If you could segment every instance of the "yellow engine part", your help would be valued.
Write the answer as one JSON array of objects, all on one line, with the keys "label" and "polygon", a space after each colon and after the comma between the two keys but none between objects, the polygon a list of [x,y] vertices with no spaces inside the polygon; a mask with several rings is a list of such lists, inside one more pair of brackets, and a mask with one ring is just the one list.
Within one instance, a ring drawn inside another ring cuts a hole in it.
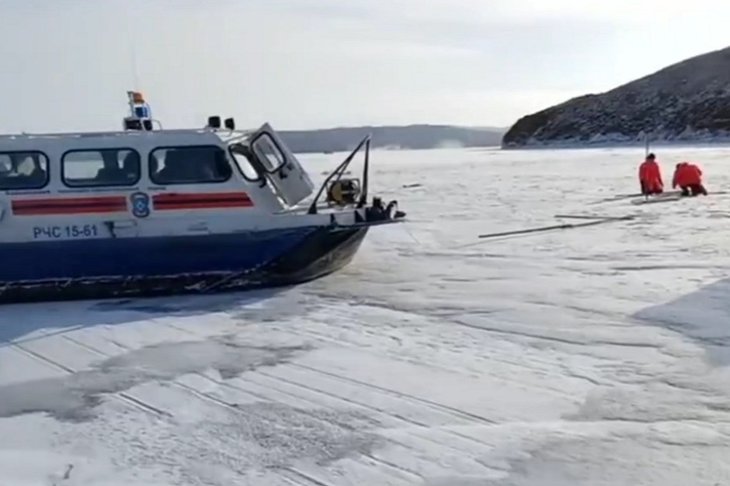
[{"label": "yellow engine part", "polygon": [[331,184],[328,193],[328,200],[333,203],[340,205],[353,204],[355,201],[359,192],[359,187],[356,181],[350,180],[338,180]]}]

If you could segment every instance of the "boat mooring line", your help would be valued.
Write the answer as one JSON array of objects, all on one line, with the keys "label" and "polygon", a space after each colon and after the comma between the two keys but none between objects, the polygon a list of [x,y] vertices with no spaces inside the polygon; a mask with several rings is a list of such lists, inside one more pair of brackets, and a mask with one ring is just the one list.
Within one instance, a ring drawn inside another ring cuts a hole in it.
[{"label": "boat mooring line", "polygon": [[402,226],[405,232],[409,235],[411,239],[413,239],[416,244],[421,245],[423,244],[412,234],[412,232],[407,228],[406,224],[403,224]]}]

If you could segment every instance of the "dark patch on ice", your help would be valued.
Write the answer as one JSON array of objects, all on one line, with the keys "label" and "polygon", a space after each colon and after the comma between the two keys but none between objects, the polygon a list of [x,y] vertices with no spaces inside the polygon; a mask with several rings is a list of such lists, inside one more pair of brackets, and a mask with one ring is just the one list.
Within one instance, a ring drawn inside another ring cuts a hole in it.
[{"label": "dark patch on ice", "polygon": [[600,388],[590,393],[586,400],[577,412],[562,417],[567,420],[581,422],[614,421],[642,424],[651,424],[670,421],[696,421],[711,420],[717,415],[705,405],[699,402],[696,392],[671,386],[659,382],[652,384],[646,384],[639,386],[627,386],[623,388]]},{"label": "dark patch on ice", "polygon": [[146,468],[157,469],[161,463],[165,465],[165,484],[233,484],[216,475],[216,471],[225,471],[225,477],[238,476],[243,483],[250,484],[244,479],[258,471],[275,471],[303,462],[324,466],[343,458],[371,454],[376,448],[386,444],[386,440],[372,431],[375,426],[370,417],[354,411],[322,408],[304,409],[280,403],[259,402],[243,405],[225,415],[217,415],[215,421],[204,417],[194,422],[154,421],[152,417],[124,414],[105,416],[109,423],[108,429],[95,424],[81,425],[75,429],[76,434],[64,439],[68,444],[82,443],[87,447],[91,444],[115,451],[115,463],[122,467],[136,470]]},{"label": "dark patch on ice", "polygon": [[572,261],[593,263],[604,262],[612,262],[616,260],[617,256],[614,254],[589,254],[587,255],[566,256],[562,258],[567,261]]},{"label": "dark patch on ice", "polygon": [[723,461],[727,453],[727,443],[696,443],[690,438],[686,443],[681,435],[676,436],[676,442],[663,440],[667,435],[644,428],[631,430],[616,430],[601,436],[555,434],[530,447],[521,458],[510,461],[511,469],[507,477],[499,479],[485,479],[480,482],[455,480],[450,482],[425,483],[429,485],[479,486],[576,486],[593,485],[597,486],[632,485],[658,486],[677,485],[719,486],[728,473]]},{"label": "dark patch on ice", "polygon": [[444,476],[437,479],[427,479],[423,482],[419,484],[423,486],[487,486],[491,485],[502,484],[493,482],[486,478],[482,478],[478,477],[474,478],[452,477],[445,474]]},{"label": "dark patch on ice", "polygon": [[[242,416],[249,427],[244,432],[244,438],[253,442],[270,453],[264,460],[267,467],[286,465],[294,458],[310,458],[320,465],[324,465],[351,455],[370,454],[375,444],[384,439],[363,430],[372,423],[366,416],[353,412],[340,412],[332,410],[320,409],[305,410],[278,403],[253,403],[238,408],[243,412]],[[352,421],[354,425],[347,425],[347,421]]]},{"label": "dark patch on ice", "polygon": [[264,308],[242,309],[231,316],[237,320],[254,323],[267,322],[279,322],[288,320],[294,318],[300,318],[310,312],[322,307],[322,303],[304,298],[301,298],[296,301],[278,303],[277,305],[268,306]]},{"label": "dark patch on ice", "polygon": [[289,287],[257,290],[239,293],[230,293],[201,296],[196,295],[102,301],[90,304],[82,302],[57,302],[40,305],[19,305],[3,311],[4,320],[0,330],[0,348],[49,336],[63,334],[71,330],[101,326],[117,325],[148,320],[151,315],[179,316],[183,317],[206,316],[212,313],[219,312],[228,314],[248,309],[252,311],[253,321],[258,310],[271,307],[295,309],[297,303],[285,294]]},{"label": "dark patch on ice", "polygon": [[175,296],[152,298],[129,299],[102,301],[94,304],[89,308],[93,311],[108,311],[112,312],[123,311],[130,311],[151,314],[182,314],[226,311],[273,298],[285,290],[281,289],[272,289],[252,290],[247,292],[202,296]]},{"label": "dark patch on ice", "polygon": [[666,303],[646,308],[636,313],[633,317],[647,323],[666,328],[683,335],[704,348],[711,364],[718,366],[725,366],[730,365],[730,279],[725,279]]},{"label": "dark patch on ice", "polygon": [[[558,440],[554,439],[545,441],[542,446],[531,451],[527,457],[510,461],[511,471],[507,477],[500,479],[486,479],[479,482],[451,482],[455,486],[474,486],[478,484],[484,486],[581,486],[591,484],[610,485],[644,484],[641,480],[646,473],[645,469],[639,471],[639,481],[630,481],[618,480],[617,476],[622,476],[622,472],[613,470],[618,465],[610,463],[616,461],[616,455],[612,448],[616,446],[616,440],[602,440],[593,438],[588,440],[572,439]],[[607,457],[601,457],[602,453]]]},{"label": "dark patch on ice", "polygon": [[148,314],[161,314],[165,315],[174,314],[181,311],[179,307],[171,305],[159,304],[156,305],[152,304],[137,304],[129,303],[122,307],[103,307],[100,305],[96,306],[96,310],[112,310],[116,311],[120,310],[133,311]]},{"label": "dark patch on ice", "polygon": [[618,266],[610,267],[614,270],[619,271],[643,271],[666,270],[702,270],[716,267],[715,265],[683,264],[656,264],[654,265],[644,265],[622,266]]},{"label": "dark patch on ice", "polygon": [[152,381],[169,381],[183,375],[212,369],[217,370],[224,379],[230,379],[257,368],[275,366],[310,348],[306,346],[258,347],[244,345],[227,338],[221,338],[204,341],[164,343],[139,349],[102,361],[91,368],[65,376],[0,386],[0,417],[8,417],[31,413],[46,412],[60,421],[86,421],[94,416],[94,409],[106,395],[123,392],[133,387]]}]

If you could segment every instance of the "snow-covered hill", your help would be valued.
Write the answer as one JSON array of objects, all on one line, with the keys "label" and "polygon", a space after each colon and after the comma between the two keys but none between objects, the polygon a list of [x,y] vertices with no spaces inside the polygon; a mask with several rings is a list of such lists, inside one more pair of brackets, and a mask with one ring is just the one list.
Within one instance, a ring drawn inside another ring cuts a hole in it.
[{"label": "snow-covered hill", "polygon": [[730,47],[686,60],[602,94],[579,97],[522,118],[508,130],[503,139],[503,148],[531,146],[552,146],[643,142],[645,135],[653,141],[695,142],[730,141]]}]

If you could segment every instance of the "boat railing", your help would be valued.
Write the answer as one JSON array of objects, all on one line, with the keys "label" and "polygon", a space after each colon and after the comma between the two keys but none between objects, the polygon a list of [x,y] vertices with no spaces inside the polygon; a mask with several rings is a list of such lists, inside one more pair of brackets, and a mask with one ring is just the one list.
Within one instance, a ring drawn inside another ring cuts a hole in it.
[{"label": "boat railing", "polygon": [[362,207],[367,203],[368,185],[369,161],[369,157],[371,141],[371,135],[367,134],[356,147],[325,180],[310,205],[308,212],[310,214],[317,214],[317,203],[322,194],[331,183],[339,181],[345,173],[347,169],[354,159],[357,154],[364,148],[364,162],[362,188],[359,201],[357,205],[358,208]]}]

